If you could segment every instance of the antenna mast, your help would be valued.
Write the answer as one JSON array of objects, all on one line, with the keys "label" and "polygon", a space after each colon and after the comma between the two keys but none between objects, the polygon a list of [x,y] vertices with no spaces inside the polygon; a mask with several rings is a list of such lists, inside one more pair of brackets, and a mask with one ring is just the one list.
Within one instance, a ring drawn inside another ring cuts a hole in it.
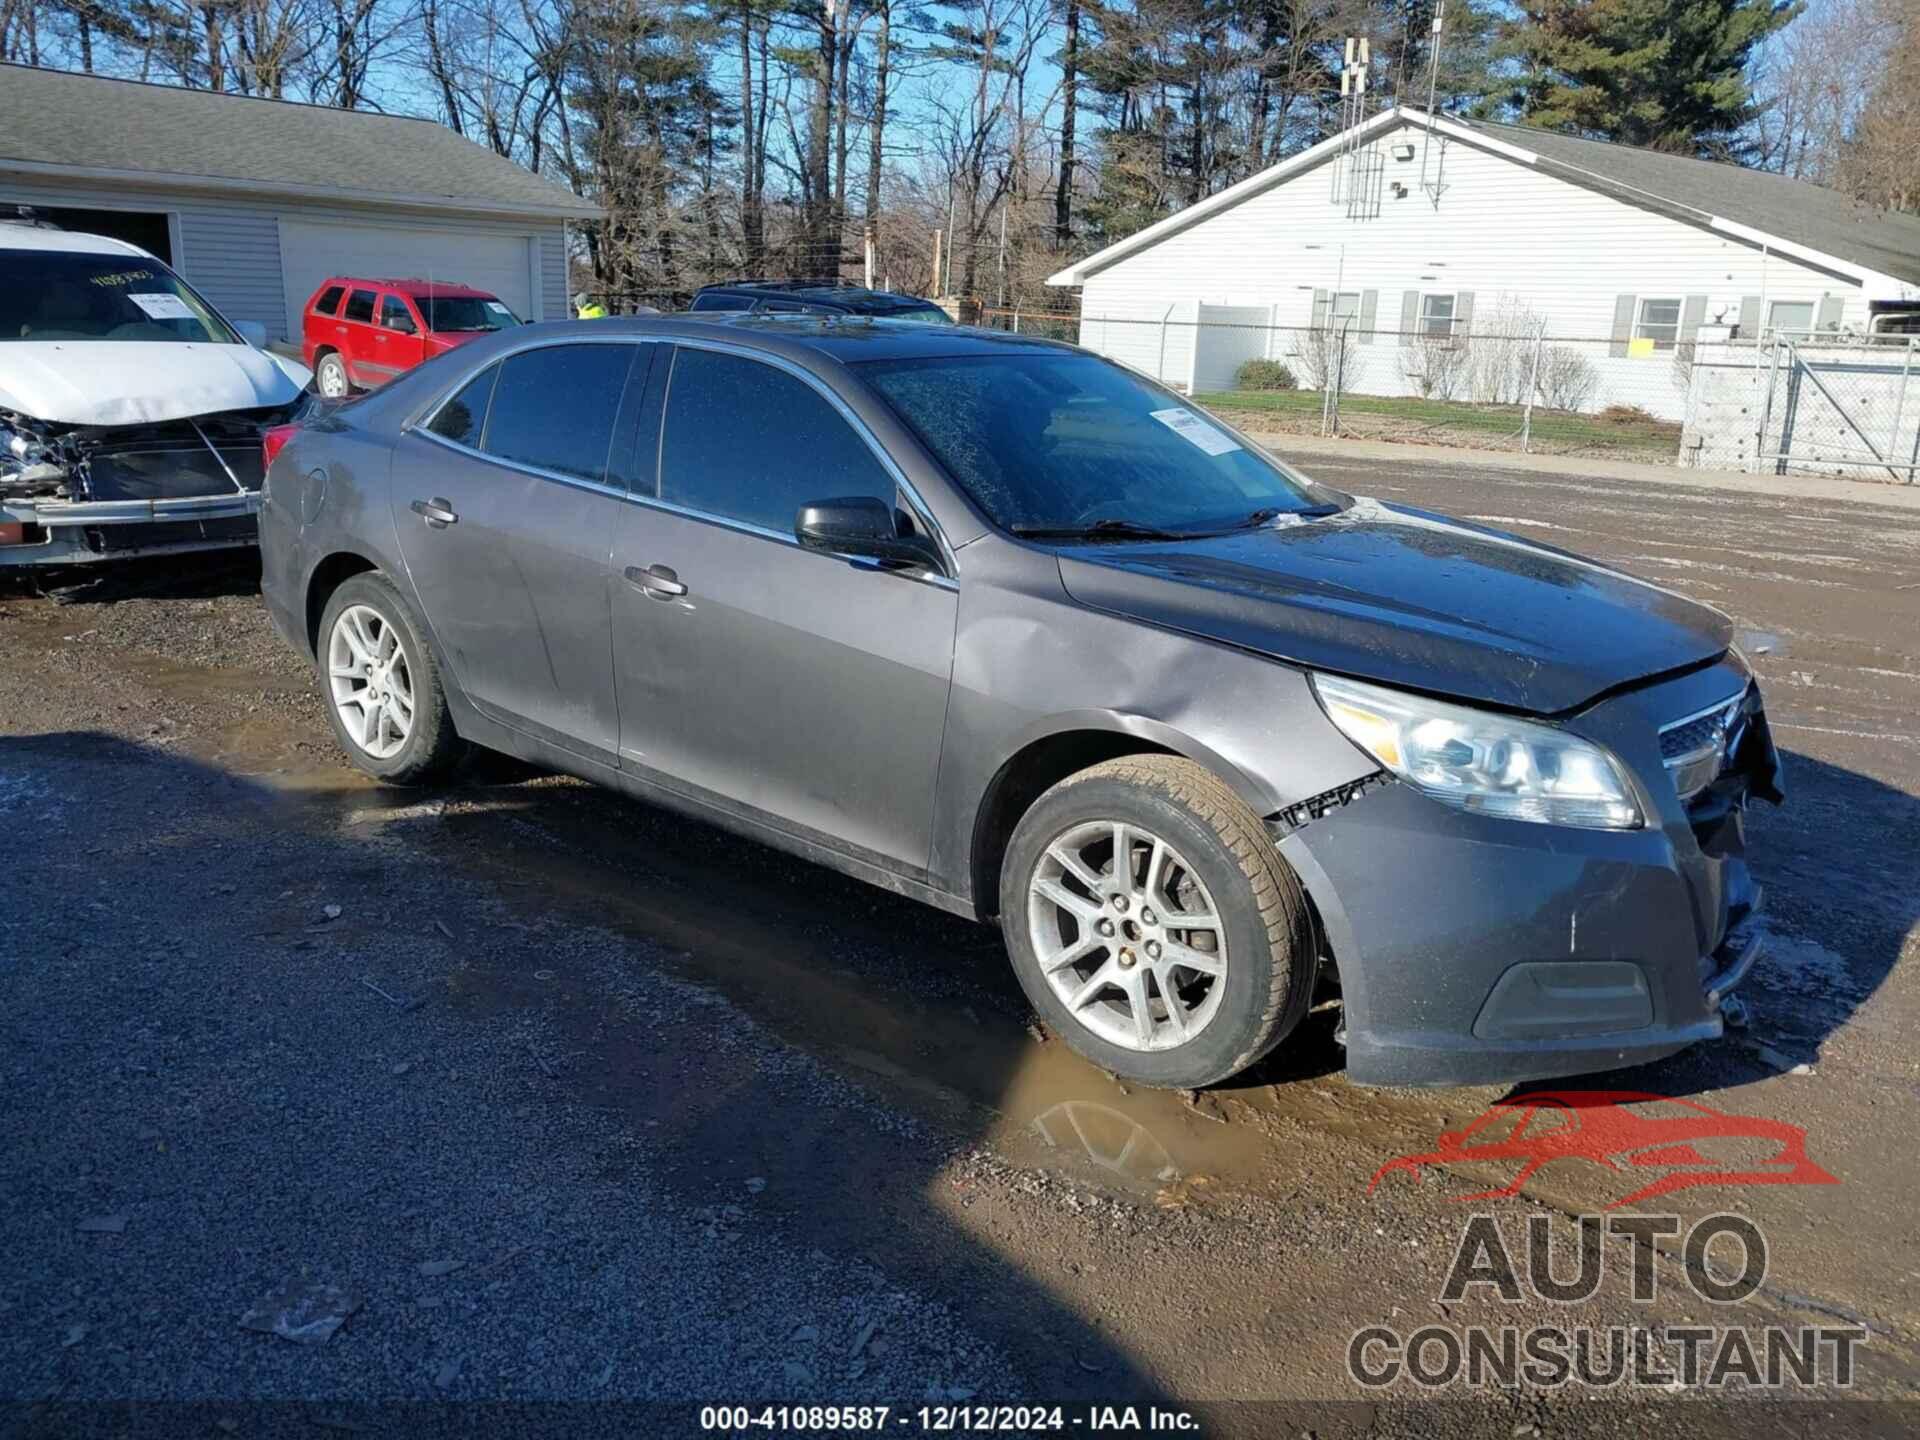
[{"label": "antenna mast", "polygon": [[1430,196],[1436,207],[1444,187],[1444,150],[1436,164],[1433,181],[1429,183],[1427,177],[1428,156],[1435,145],[1435,113],[1437,101],[1437,80],[1442,44],[1445,0],[1435,0],[1431,30],[1429,64],[1429,93],[1426,111],[1426,135],[1422,147],[1421,190]]}]

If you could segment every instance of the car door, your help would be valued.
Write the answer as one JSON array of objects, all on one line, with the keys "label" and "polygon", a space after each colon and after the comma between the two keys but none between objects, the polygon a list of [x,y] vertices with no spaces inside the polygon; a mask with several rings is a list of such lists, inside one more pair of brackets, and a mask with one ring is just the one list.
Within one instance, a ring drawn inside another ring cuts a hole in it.
[{"label": "car door", "polygon": [[675,349],[666,383],[654,497],[625,507],[613,550],[614,662],[620,713],[622,764],[640,777],[898,872],[924,877],[928,861],[934,789],[952,666],[958,588],[946,574],[900,571],[800,547],[792,534],[797,509],[808,500],[874,494],[903,507],[903,521],[930,531],[894,469],[835,399],[799,372],[721,348],[682,344]]},{"label": "car door", "polygon": [[625,467],[631,451],[631,430],[619,421],[629,369],[648,364],[654,345],[579,340],[517,351],[474,376],[396,445],[391,495],[401,550],[420,607],[461,690],[483,714],[578,754],[616,766],[619,733],[610,662],[609,551],[625,502]]},{"label": "car door", "polygon": [[378,362],[385,374],[382,383],[418,365],[423,357],[423,340],[420,326],[407,300],[395,292],[382,292],[380,299],[378,334],[375,338],[375,349]]},{"label": "car door", "polygon": [[373,336],[377,334],[378,293],[374,288],[357,287],[350,290],[340,312],[339,347],[352,382],[363,387],[376,387],[389,377],[376,369],[377,359],[373,354]]}]

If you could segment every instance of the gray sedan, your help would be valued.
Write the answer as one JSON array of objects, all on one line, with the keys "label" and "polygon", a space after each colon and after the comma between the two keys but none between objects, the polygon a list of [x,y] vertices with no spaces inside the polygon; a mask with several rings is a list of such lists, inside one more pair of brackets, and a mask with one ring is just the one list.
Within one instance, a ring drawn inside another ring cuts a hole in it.
[{"label": "gray sedan", "polygon": [[1339,1001],[1350,1075],[1366,1083],[1471,1083],[1567,1074],[1651,1059],[1715,1035],[1759,944],[1741,821],[1749,796],[1780,799],[1778,765],[1756,686],[1721,614],[1615,571],[1502,533],[1317,486],[1168,390],[1074,348],[956,327],[797,317],[697,317],[534,326],[473,343],[295,431],[271,462],[261,520],[265,597],[280,633],[314,659],[340,746],[362,770],[396,785],[439,780],[468,745],[491,747],[619,789],[963,915],[1001,924],[1017,979],[1050,1027],[1101,1067],[1151,1085],[1194,1087],[1231,1076],[1283,1041],[1317,997]]}]

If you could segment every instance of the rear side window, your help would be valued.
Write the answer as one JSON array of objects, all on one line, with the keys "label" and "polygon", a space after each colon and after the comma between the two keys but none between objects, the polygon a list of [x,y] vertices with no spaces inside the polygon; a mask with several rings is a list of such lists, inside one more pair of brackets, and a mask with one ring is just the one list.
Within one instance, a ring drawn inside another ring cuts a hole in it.
[{"label": "rear side window", "polygon": [[722,293],[709,293],[696,296],[690,308],[694,312],[744,311],[752,308],[753,302],[749,297]]},{"label": "rear side window", "polygon": [[834,407],[812,387],[788,373],[744,357],[683,347],[676,354],[668,396],[662,453],[661,499],[686,507],[791,536],[799,507],[812,500],[871,495],[896,504],[896,484],[862,439]]},{"label": "rear side window", "polygon": [[501,367],[496,364],[484,370],[441,406],[426,428],[442,438],[478,450],[487,419],[490,398]]},{"label": "rear side window", "polygon": [[330,316],[336,313],[344,290],[343,286],[331,285],[324,290],[316,303],[315,308],[317,312]]},{"label": "rear side window", "polygon": [[345,320],[372,323],[375,303],[375,295],[373,291],[356,289],[351,294],[346,304],[344,315]]},{"label": "rear side window", "polygon": [[609,447],[626,377],[638,347],[626,344],[579,344],[550,346],[517,354],[502,362],[481,448],[501,459],[603,483]]}]

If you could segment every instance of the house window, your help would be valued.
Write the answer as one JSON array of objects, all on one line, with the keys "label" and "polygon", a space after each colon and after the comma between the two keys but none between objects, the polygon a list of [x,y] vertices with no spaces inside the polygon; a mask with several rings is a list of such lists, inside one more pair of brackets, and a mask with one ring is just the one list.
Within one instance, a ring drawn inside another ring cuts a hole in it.
[{"label": "house window", "polygon": [[1768,328],[1776,332],[1785,332],[1790,335],[1805,335],[1813,331],[1815,324],[1815,305],[1811,302],[1789,302],[1775,301],[1769,307]]},{"label": "house window", "polygon": [[1635,330],[1635,338],[1653,341],[1657,349],[1670,349],[1677,343],[1683,302],[1679,299],[1646,299],[1641,302],[1638,323]]},{"label": "house window", "polygon": [[1422,296],[1419,323],[1419,332],[1423,337],[1436,338],[1451,338],[1454,330],[1456,297],[1451,294],[1429,294]]},{"label": "house window", "polygon": [[1329,314],[1329,325],[1338,332],[1347,322],[1359,319],[1361,298],[1359,292],[1336,292],[1331,298]]}]

